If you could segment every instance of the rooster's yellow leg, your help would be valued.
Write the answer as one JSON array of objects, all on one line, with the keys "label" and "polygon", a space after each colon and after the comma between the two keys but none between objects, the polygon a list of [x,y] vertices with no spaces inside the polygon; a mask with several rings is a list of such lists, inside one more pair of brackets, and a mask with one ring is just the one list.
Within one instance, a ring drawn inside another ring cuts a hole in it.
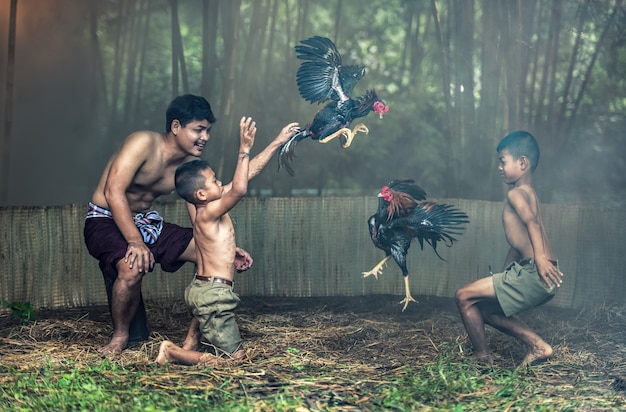
[{"label": "rooster's yellow leg", "polygon": [[351,133],[347,138],[346,142],[343,144],[343,148],[346,148],[350,146],[352,141],[357,133],[360,132],[367,134],[369,133],[369,129],[362,123],[358,123],[352,130]]},{"label": "rooster's yellow leg", "polygon": [[319,140],[319,143],[326,143],[335,138],[341,135],[345,135],[346,139],[352,140],[352,137],[349,135],[353,132],[350,129],[346,128],[342,128],[340,129],[334,133],[324,138]]},{"label": "rooster's yellow leg", "polygon": [[372,275],[377,279],[378,279],[378,275],[382,274],[383,266],[386,262],[391,256],[387,256],[379,262],[373,269],[367,272],[362,272],[363,277],[367,277]]},{"label": "rooster's yellow leg", "polygon": [[405,291],[405,298],[401,301],[398,303],[403,304],[404,304],[402,311],[404,312],[411,301],[417,303],[419,303],[411,296],[409,282],[409,277],[405,275],[404,279]]}]

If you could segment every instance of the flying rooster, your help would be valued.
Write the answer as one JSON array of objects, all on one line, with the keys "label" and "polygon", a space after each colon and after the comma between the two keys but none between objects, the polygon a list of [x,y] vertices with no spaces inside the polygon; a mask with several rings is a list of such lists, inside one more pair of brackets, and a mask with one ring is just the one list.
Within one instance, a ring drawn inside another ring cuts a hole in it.
[{"label": "flying rooster", "polygon": [[375,214],[368,219],[369,232],[374,246],[384,251],[386,255],[372,270],[362,273],[364,278],[372,275],[377,279],[382,272],[383,266],[391,256],[403,272],[405,291],[405,298],[399,303],[404,305],[402,311],[406,310],[410,301],[417,302],[410,294],[409,275],[406,263],[406,256],[412,240],[417,239],[423,251],[424,241],[429,244],[440,259],[444,260],[437,251],[437,243],[441,242],[449,247],[457,240],[454,236],[460,235],[469,221],[468,216],[463,212],[451,205],[426,201],[426,192],[411,180],[394,180],[387,185],[383,187],[378,195],[378,208]]},{"label": "flying rooster", "polygon": [[335,45],[329,38],[315,36],[300,42],[295,48],[297,58],[304,61],[300,66],[296,75],[296,80],[301,97],[312,103],[323,103],[330,100],[314,117],[312,121],[295,134],[279,151],[279,168],[285,168],[289,174],[295,175],[291,165],[296,144],[306,138],[317,140],[321,143],[325,143],[337,137],[341,139],[342,146],[346,148],[350,146],[356,132],[368,133],[369,129],[362,123],[357,124],[354,128],[350,129],[351,122],[355,119],[365,117],[372,110],[381,117],[388,112],[389,108],[377,95],[374,90],[367,90],[363,96],[357,97],[352,96],[353,88],[365,74],[365,67],[355,65],[342,65],[342,59]]}]

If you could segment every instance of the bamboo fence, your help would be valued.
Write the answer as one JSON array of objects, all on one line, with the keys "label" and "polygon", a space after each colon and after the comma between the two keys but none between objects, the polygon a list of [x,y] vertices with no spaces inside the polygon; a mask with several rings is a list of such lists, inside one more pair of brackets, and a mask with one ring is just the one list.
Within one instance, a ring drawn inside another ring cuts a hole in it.
[{"label": "bamboo fence", "polygon": [[[376,199],[361,197],[302,197],[298,198],[246,198],[231,213],[235,226],[238,245],[250,252],[254,259],[253,268],[235,277],[235,291],[242,296],[312,297],[317,296],[361,296],[387,294],[404,295],[400,269],[390,260],[378,280],[371,277],[363,278],[361,273],[370,269],[385,255],[370,242],[366,221],[376,208]],[[0,299],[9,302],[31,302],[35,308],[75,307],[106,304],[106,295],[103,280],[96,261],[88,253],[84,244],[82,230],[87,207],[84,203],[50,207],[0,207]],[[611,302],[622,302],[626,286],[621,260],[626,227],[620,220],[625,210],[588,208],[577,206],[546,204],[544,208],[544,220],[565,277],[561,290],[549,304],[565,308],[579,308]],[[501,269],[508,248],[503,235],[501,223],[502,203],[460,199],[434,199],[440,202],[453,204],[468,214],[471,222],[452,248],[441,246],[439,252],[446,261],[439,260],[427,244],[423,252],[416,241],[412,246],[408,256],[412,294],[451,298],[459,286]],[[185,288],[193,275],[193,264],[187,264],[176,273],[163,273],[158,266],[143,279],[144,299],[181,299]],[[156,203],[155,208],[169,221],[184,225],[189,223],[185,202],[168,200]]]}]

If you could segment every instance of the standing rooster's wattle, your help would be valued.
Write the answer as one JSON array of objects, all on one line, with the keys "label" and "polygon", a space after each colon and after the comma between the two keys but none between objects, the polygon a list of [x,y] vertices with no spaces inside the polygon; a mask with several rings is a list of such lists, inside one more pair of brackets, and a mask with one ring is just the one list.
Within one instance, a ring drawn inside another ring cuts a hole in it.
[{"label": "standing rooster's wattle", "polygon": [[373,90],[367,90],[362,97],[352,97],[352,91],[355,85],[365,75],[365,68],[361,66],[349,65],[343,66],[341,57],[335,45],[329,38],[315,36],[302,41],[295,47],[298,59],[304,60],[297,72],[296,79],[299,91],[302,98],[312,103],[322,103],[328,100],[332,100],[316,114],[313,120],[292,137],[279,151],[279,168],[285,168],[291,175],[295,174],[291,165],[296,144],[307,137],[325,144],[334,138],[339,137],[344,148],[349,147],[355,134],[359,132],[368,133],[368,128],[362,123],[357,124],[354,128],[350,129],[351,122],[355,119],[366,116],[372,110],[382,118],[389,109]]},{"label": "standing rooster's wattle", "polygon": [[378,196],[378,208],[375,214],[367,220],[372,241],[376,247],[384,251],[386,255],[372,270],[362,273],[364,277],[372,275],[377,278],[382,272],[383,266],[391,256],[403,272],[405,291],[405,298],[399,303],[404,304],[403,311],[407,308],[409,301],[417,302],[410,294],[409,275],[406,263],[406,256],[412,240],[416,237],[423,251],[424,241],[430,245],[438,257],[443,260],[437,251],[437,244],[439,240],[449,247],[457,240],[453,237],[461,234],[469,220],[465,213],[448,204],[440,204],[430,201],[426,201],[426,192],[411,180],[395,180],[382,188]]}]

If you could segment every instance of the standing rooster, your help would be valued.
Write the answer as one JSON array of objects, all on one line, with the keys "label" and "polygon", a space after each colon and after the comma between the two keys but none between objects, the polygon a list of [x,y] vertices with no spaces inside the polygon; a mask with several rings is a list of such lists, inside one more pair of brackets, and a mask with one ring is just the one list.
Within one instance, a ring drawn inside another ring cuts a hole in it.
[{"label": "standing rooster", "polygon": [[349,65],[343,67],[341,57],[335,45],[329,38],[315,36],[301,42],[295,47],[298,59],[304,60],[297,72],[296,79],[299,91],[303,99],[312,103],[322,103],[330,99],[331,101],[315,115],[314,119],[291,138],[279,151],[279,167],[285,168],[289,174],[294,175],[291,165],[296,144],[307,137],[325,144],[334,138],[339,137],[344,148],[348,148],[357,132],[368,133],[368,128],[362,123],[357,124],[353,129],[348,128],[354,119],[366,116],[372,110],[382,118],[389,109],[373,90],[366,91],[365,95],[360,97],[352,97],[352,91],[355,85],[365,75],[365,68],[361,66]]},{"label": "standing rooster", "polygon": [[406,256],[411,243],[412,239],[417,238],[423,251],[424,241],[429,244],[440,259],[444,260],[437,251],[437,242],[441,241],[449,248],[456,240],[454,236],[461,234],[469,220],[467,215],[451,205],[425,201],[426,195],[425,191],[411,180],[395,180],[382,188],[378,196],[378,208],[375,214],[368,219],[369,230],[374,246],[384,251],[386,255],[372,270],[362,273],[364,277],[372,275],[377,278],[382,272],[383,266],[391,256],[400,268],[404,277],[405,297],[400,303],[404,303],[403,312],[407,307],[410,301],[417,302],[410,294],[409,275],[406,263]]}]

